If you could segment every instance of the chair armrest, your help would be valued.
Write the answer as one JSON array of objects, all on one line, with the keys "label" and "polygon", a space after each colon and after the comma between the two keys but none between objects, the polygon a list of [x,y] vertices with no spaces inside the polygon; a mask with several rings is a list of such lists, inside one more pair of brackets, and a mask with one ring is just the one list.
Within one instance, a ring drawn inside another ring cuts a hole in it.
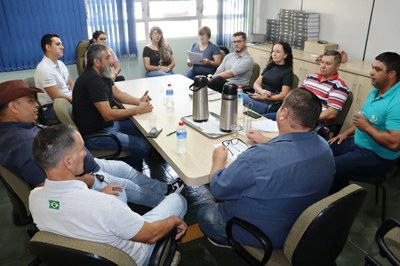
[{"label": "chair armrest", "polygon": [[116,146],[116,151],[108,155],[101,157],[104,159],[114,159],[118,157],[121,154],[122,148],[121,144],[119,140],[114,134],[108,132],[102,131],[101,131],[91,134],[88,135],[83,138],[84,140],[85,141],[92,138],[103,137],[107,137],[111,139],[115,142]]},{"label": "chair armrest", "polygon": [[162,239],[160,240],[156,243],[149,262],[149,266],[159,266],[170,265],[173,259],[177,246],[177,241],[175,238],[176,234],[176,230],[172,230],[169,234]]},{"label": "chair armrest", "polygon": [[[265,265],[270,258],[272,254],[273,248],[272,243],[268,236],[257,227],[256,226],[236,217],[234,217],[228,221],[226,227],[226,232],[227,238],[229,242],[239,254],[245,258],[251,265]],[[263,251],[264,251],[264,255],[261,261],[260,261],[249,252],[238,242],[234,238],[232,229],[235,224],[248,232],[261,243]]]},{"label": "chair armrest", "polygon": [[375,236],[375,239],[377,243],[380,250],[381,255],[386,258],[390,261],[392,265],[400,265],[399,257],[398,259],[387,246],[384,241],[384,238],[387,233],[394,228],[399,227],[400,227],[400,223],[396,220],[392,218],[390,218],[381,225],[378,229]]}]

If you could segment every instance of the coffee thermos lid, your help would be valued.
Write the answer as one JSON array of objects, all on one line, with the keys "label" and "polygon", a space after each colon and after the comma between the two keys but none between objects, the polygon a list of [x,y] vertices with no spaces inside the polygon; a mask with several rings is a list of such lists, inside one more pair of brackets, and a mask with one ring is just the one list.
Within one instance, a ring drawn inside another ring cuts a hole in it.
[{"label": "coffee thermos lid", "polygon": [[230,82],[226,83],[225,82],[222,92],[222,98],[225,99],[235,99],[237,94],[237,85],[233,83],[228,83]]},{"label": "coffee thermos lid", "polygon": [[202,75],[196,75],[194,78],[194,87],[200,88],[206,86],[207,82],[207,80],[206,76]]}]

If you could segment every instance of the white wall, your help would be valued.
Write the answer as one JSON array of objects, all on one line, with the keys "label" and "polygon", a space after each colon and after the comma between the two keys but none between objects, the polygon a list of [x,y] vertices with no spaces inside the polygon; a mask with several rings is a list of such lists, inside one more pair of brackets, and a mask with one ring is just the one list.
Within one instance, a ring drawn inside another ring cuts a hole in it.
[{"label": "white wall", "polygon": [[[339,49],[345,50],[351,58],[361,60],[363,56],[367,38],[368,27],[372,8],[373,0],[303,0],[303,11],[320,13],[320,39],[339,44]],[[376,0],[372,18],[365,59],[367,61],[372,61],[376,55],[384,51],[400,51],[400,35],[397,28],[400,23],[400,17],[398,13],[400,9],[400,1],[396,0]],[[280,9],[296,9],[300,11],[302,0],[255,0],[254,22],[253,33],[265,33],[266,29],[266,19],[275,19]]]}]

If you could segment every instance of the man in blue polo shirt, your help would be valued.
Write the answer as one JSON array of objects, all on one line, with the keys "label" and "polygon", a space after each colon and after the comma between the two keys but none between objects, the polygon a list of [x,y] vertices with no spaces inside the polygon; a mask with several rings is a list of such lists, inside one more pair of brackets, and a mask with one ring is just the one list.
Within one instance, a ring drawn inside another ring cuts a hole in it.
[{"label": "man in blue polo shirt", "polygon": [[353,115],[353,125],[341,134],[329,140],[335,157],[336,169],[335,180],[332,187],[331,192],[335,192],[348,183],[346,177],[354,175],[367,177],[385,173],[393,167],[396,160],[400,155],[400,55],[393,52],[386,52],[377,56],[372,65],[372,69],[370,73],[371,78],[371,82],[374,87],[368,96],[360,112]]}]

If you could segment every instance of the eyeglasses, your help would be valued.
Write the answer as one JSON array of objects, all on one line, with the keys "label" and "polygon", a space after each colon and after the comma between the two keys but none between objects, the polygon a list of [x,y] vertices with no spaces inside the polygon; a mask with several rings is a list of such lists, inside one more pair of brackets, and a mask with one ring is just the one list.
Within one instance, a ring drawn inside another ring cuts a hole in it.
[{"label": "eyeglasses", "polygon": [[235,150],[237,152],[234,152],[240,154],[243,150],[243,146],[244,144],[244,148],[247,149],[248,145],[244,142],[241,140],[237,138],[233,138],[235,139],[226,140],[222,141],[223,146],[227,147],[232,156],[234,155],[234,153],[231,149],[231,148]]}]

